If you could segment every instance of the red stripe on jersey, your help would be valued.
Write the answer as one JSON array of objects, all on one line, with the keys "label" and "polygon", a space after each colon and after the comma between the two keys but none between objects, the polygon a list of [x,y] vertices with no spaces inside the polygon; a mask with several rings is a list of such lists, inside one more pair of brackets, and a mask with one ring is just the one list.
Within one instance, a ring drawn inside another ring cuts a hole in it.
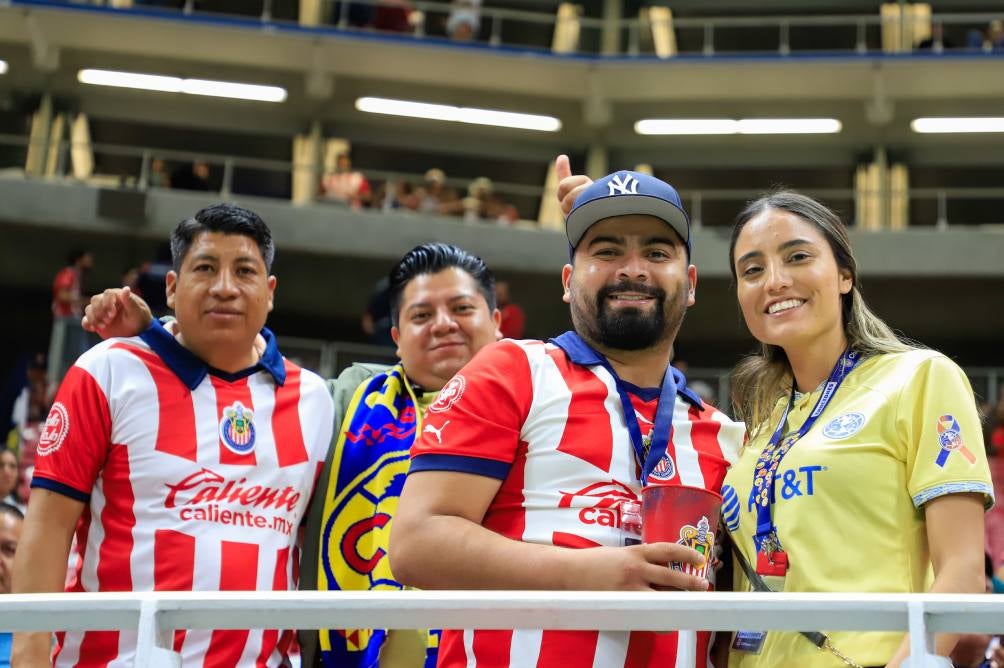
[{"label": "red stripe on jersey", "polygon": [[527,458],[528,444],[524,441],[520,441],[516,451],[514,461],[507,476],[483,519],[482,524],[487,528],[509,538],[516,540],[522,540],[525,530],[526,522],[524,506],[525,502],[524,491],[524,475]]},{"label": "red stripe on jersey", "polygon": [[[277,551],[276,565],[273,575],[272,591],[285,591],[289,589],[287,584],[290,548],[286,547]],[[256,661],[256,666],[265,667],[268,659],[274,650],[279,638],[278,630],[270,629],[263,632],[261,650]]]},{"label": "red stripe on jersey", "polygon": [[301,427],[299,410],[301,375],[301,368],[285,360],[285,366],[287,374],[285,383],[281,386],[277,386],[275,392],[275,405],[273,410],[272,429],[277,451],[278,463],[280,467],[295,465],[308,461],[308,456]]},{"label": "red stripe on jersey", "polygon": [[[510,658],[513,630],[478,631],[474,632],[472,645],[476,666],[485,668],[508,667]],[[463,652],[463,631],[450,632],[455,635],[460,645],[461,652]],[[462,666],[469,665],[466,660],[456,665]]]},{"label": "red stripe on jersey", "polygon": [[[652,657],[657,634],[649,632],[631,632],[629,638],[626,660],[623,668],[647,668]],[[673,665],[675,656],[675,641],[671,654],[663,654],[659,657],[664,661],[664,665]]]},{"label": "red stripe on jersey", "polygon": [[[239,402],[245,409],[254,410],[250,389],[246,377],[230,383],[215,376],[210,376],[217,400],[217,418],[221,431],[230,425],[230,419],[225,415],[225,411],[234,407],[235,403]],[[221,433],[219,440],[220,464],[256,466],[256,460],[254,446],[244,453],[235,451],[225,443]],[[231,438],[245,445],[250,432],[244,431],[244,437],[231,431]],[[227,425],[222,424],[226,418]],[[252,438],[257,439],[256,433]],[[254,426],[251,427],[253,434]]]},{"label": "red stripe on jersey", "polygon": [[135,498],[132,487],[127,447],[123,445],[112,445],[102,473],[105,504],[100,516],[101,525],[104,531],[104,539],[99,547],[97,569],[98,591],[133,591],[133,586],[130,559],[133,549],[133,530],[136,525],[134,506]]},{"label": "red stripe on jersey", "polygon": [[699,454],[699,463],[705,482],[705,488],[714,491],[720,491],[728,468],[728,463],[722,451],[718,437],[722,424],[712,418],[714,410],[702,409],[691,406],[688,412],[688,417],[691,421],[691,439],[694,448]]},{"label": "red stripe on jersey", "polygon": [[79,659],[76,666],[90,668],[98,668],[106,666],[119,655],[119,631],[89,631],[84,634],[79,650]]},{"label": "red stripe on jersey", "polygon": [[580,549],[584,548],[601,547],[600,543],[591,540],[574,534],[562,532],[552,532],[552,544],[557,546]]},{"label": "red stripe on jersey", "polygon": [[[147,368],[157,388],[157,404],[160,408],[160,423],[161,429],[157,430],[157,450],[182,457],[191,461],[199,461],[199,447],[196,442],[195,421],[195,409],[192,404],[192,393],[156,353],[127,344],[115,344],[110,348],[128,351],[140,359]],[[164,429],[164,425],[171,425],[171,429]]]},{"label": "red stripe on jersey", "polygon": [[[154,536],[154,591],[193,591],[196,539],[184,533],[167,529],[156,529]],[[174,632],[174,651],[180,652],[187,633],[183,628]]]},{"label": "red stripe on jersey", "polygon": [[[255,544],[227,541],[221,541],[221,568],[219,586],[219,591],[253,591],[257,589],[258,556],[259,546]],[[249,636],[249,630],[213,630],[203,668],[231,668],[238,665]]]},{"label": "red stripe on jersey", "polygon": [[557,367],[571,394],[565,427],[557,450],[579,458],[604,471],[609,471],[613,455],[612,432],[609,418],[596,420],[598,414],[607,415],[604,403],[608,395],[608,387],[589,368],[571,364],[563,349],[549,350],[548,354]]},{"label": "red stripe on jersey", "polygon": [[557,666],[564,668],[592,668],[598,637],[598,631],[551,631],[545,630],[542,634],[540,650],[537,666],[541,668],[549,668]]},{"label": "red stripe on jersey", "polygon": [[165,364],[161,358],[151,351],[123,343],[116,343],[111,347],[126,350],[141,360],[148,370],[157,389],[159,412],[159,418],[157,438],[155,450],[175,455],[196,462],[197,458],[197,444],[194,409],[190,390]]}]

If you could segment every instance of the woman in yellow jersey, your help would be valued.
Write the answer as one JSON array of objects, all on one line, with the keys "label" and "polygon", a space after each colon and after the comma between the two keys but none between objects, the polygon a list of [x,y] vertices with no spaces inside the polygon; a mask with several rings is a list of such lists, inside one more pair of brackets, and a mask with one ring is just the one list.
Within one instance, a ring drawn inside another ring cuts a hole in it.
[{"label": "woman in yellow jersey", "polygon": [[[750,570],[773,590],[807,592],[983,592],[983,511],[992,501],[992,489],[972,390],[960,368],[942,354],[903,343],[864,303],[845,226],[832,211],[810,198],[791,192],[776,192],[752,203],[739,215],[730,242],[730,261],[740,305],[749,330],[762,344],[762,353],[743,361],[734,373],[735,406],[748,427],[748,444],[725,480],[723,518]],[[909,650],[903,633],[827,631],[834,652],[816,648],[823,636],[774,631],[736,633],[730,654],[730,668],[898,666]],[[954,635],[938,636],[936,652],[947,656],[956,642]],[[737,591],[751,588],[742,568],[735,568]]]}]

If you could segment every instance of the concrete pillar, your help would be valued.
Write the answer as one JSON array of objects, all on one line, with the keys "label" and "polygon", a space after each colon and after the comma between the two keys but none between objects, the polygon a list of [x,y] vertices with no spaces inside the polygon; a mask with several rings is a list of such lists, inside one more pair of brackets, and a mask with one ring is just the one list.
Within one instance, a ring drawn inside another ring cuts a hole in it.
[{"label": "concrete pillar", "polygon": [[604,0],[603,15],[603,24],[601,36],[601,53],[604,55],[618,55],[621,50],[621,19],[623,15],[623,5],[622,0]]},{"label": "concrete pillar", "polygon": [[595,180],[600,178],[609,173],[609,158],[608,151],[605,144],[595,143],[590,145],[587,153],[586,166],[586,172],[589,177]]}]

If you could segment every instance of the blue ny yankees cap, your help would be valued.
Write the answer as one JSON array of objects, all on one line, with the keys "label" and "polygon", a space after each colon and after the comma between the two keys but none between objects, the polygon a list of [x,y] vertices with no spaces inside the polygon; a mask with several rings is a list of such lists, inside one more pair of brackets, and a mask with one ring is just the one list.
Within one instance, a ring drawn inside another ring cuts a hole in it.
[{"label": "blue ny yankees cap", "polygon": [[650,215],[662,220],[672,227],[686,244],[688,256],[691,252],[690,224],[678,192],[671,185],[650,175],[631,171],[619,171],[606,176],[592,183],[577,197],[565,223],[567,237],[571,248],[575,248],[592,225],[606,218],[635,214]]}]

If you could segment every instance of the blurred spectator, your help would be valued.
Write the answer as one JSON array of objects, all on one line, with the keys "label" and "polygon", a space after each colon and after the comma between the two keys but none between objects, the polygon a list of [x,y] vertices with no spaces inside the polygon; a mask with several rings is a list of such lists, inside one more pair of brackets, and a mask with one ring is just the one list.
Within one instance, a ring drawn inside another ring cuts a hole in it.
[{"label": "blurred spectator", "polygon": [[19,464],[17,456],[12,450],[6,449],[0,450],[0,502],[18,507],[23,512],[24,508],[20,500],[16,497],[18,483],[19,469]]},{"label": "blurred spectator", "polygon": [[507,202],[499,195],[494,194],[489,197],[488,206],[488,215],[497,225],[506,226],[511,226],[519,220],[519,213],[515,206]]},{"label": "blurred spectator", "polygon": [[353,170],[350,157],[346,154],[340,154],[336,160],[335,170],[325,175],[322,180],[322,197],[329,201],[341,203],[358,210],[364,203],[368,203],[371,195],[370,184],[361,172]]},{"label": "blurred spectator", "polygon": [[[24,516],[22,511],[15,507],[4,503],[0,503],[0,595],[10,594],[12,589],[11,581],[14,557],[20,540]],[[0,629],[0,668],[10,668],[10,658],[12,646],[12,633]]]},{"label": "blurred spectator", "polygon": [[919,50],[932,50],[939,52],[944,49],[951,49],[956,47],[955,43],[944,35],[944,25],[941,23],[933,23],[931,27],[931,35],[918,43],[916,48]]},{"label": "blurred spectator", "polygon": [[169,245],[163,244],[158,249],[154,261],[143,265],[140,270],[136,286],[136,291],[148,304],[154,317],[159,318],[170,313],[166,300],[166,277],[168,272],[172,270],[171,253]]},{"label": "blurred spectator", "polygon": [[426,171],[424,178],[424,185],[417,190],[418,200],[417,210],[421,213],[428,214],[435,214],[440,213],[440,208],[443,198],[445,179],[445,175],[443,171],[437,168],[433,168]]},{"label": "blurred spectator", "polygon": [[452,0],[451,8],[446,27],[447,34],[451,39],[459,41],[467,41],[478,38],[480,28],[480,22],[481,0]]},{"label": "blurred spectator", "polygon": [[158,188],[171,188],[171,177],[164,160],[159,158],[153,158],[150,165],[150,170],[148,178],[148,186]]},{"label": "blurred spectator", "polygon": [[717,407],[718,402],[716,393],[713,388],[708,382],[698,379],[687,381],[687,387],[697,393],[704,403],[710,406]]},{"label": "blurred spectator", "polygon": [[132,290],[137,290],[138,278],[140,274],[140,267],[130,266],[124,269],[120,277],[120,281],[121,287],[128,287]]},{"label": "blurred spectator", "polygon": [[208,163],[203,160],[195,160],[190,167],[183,166],[173,172],[170,177],[170,184],[172,188],[179,189],[199,191],[210,191],[210,185],[209,181],[210,175],[210,169]]},{"label": "blurred spectator", "polygon": [[493,190],[493,184],[491,180],[485,177],[478,177],[471,182],[468,188],[468,195],[462,202],[464,220],[468,222],[476,222],[489,218],[489,203]]},{"label": "blurred spectator", "polygon": [[411,20],[413,10],[408,0],[380,0],[377,5],[373,20],[373,28],[379,31],[407,33],[412,31],[413,26]]},{"label": "blurred spectator", "polygon": [[90,252],[83,250],[74,250],[67,258],[67,265],[56,274],[53,284],[53,299],[52,304],[53,322],[48,359],[48,381],[54,387],[60,382],[67,370],[88,347],[88,339],[80,323],[84,301],[82,293],[82,280],[84,275],[93,265],[93,257]]},{"label": "blurred spectator", "polygon": [[[986,442],[990,470],[996,498],[1004,498],[1004,438],[1004,385],[998,389],[999,400],[996,405],[985,410],[989,417],[989,437]],[[994,568],[1001,568],[1004,564],[1004,506],[997,504],[986,513],[985,520],[986,542],[988,551],[993,561]]]},{"label": "blurred spectator", "polygon": [[496,305],[501,313],[501,323],[499,328],[504,338],[519,339],[524,339],[526,317],[523,309],[511,300],[510,285],[505,281],[497,281],[495,286],[496,296]]},{"label": "blurred spectator", "polygon": [[395,345],[391,336],[392,321],[391,316],[391,307],[389,289],[389,277],[385,276],[374,285],[366,308],[361,319],[361,327],[371,344],[390,347]]},{"label": "blurred spectator", "polygon": [[992,20],[984,31],[972,30],[967,34],[967,41],[966,45],[968,48],[981,49],[988,52],[998,49],[1004,48],[1004,23],[1000,20]]}]

